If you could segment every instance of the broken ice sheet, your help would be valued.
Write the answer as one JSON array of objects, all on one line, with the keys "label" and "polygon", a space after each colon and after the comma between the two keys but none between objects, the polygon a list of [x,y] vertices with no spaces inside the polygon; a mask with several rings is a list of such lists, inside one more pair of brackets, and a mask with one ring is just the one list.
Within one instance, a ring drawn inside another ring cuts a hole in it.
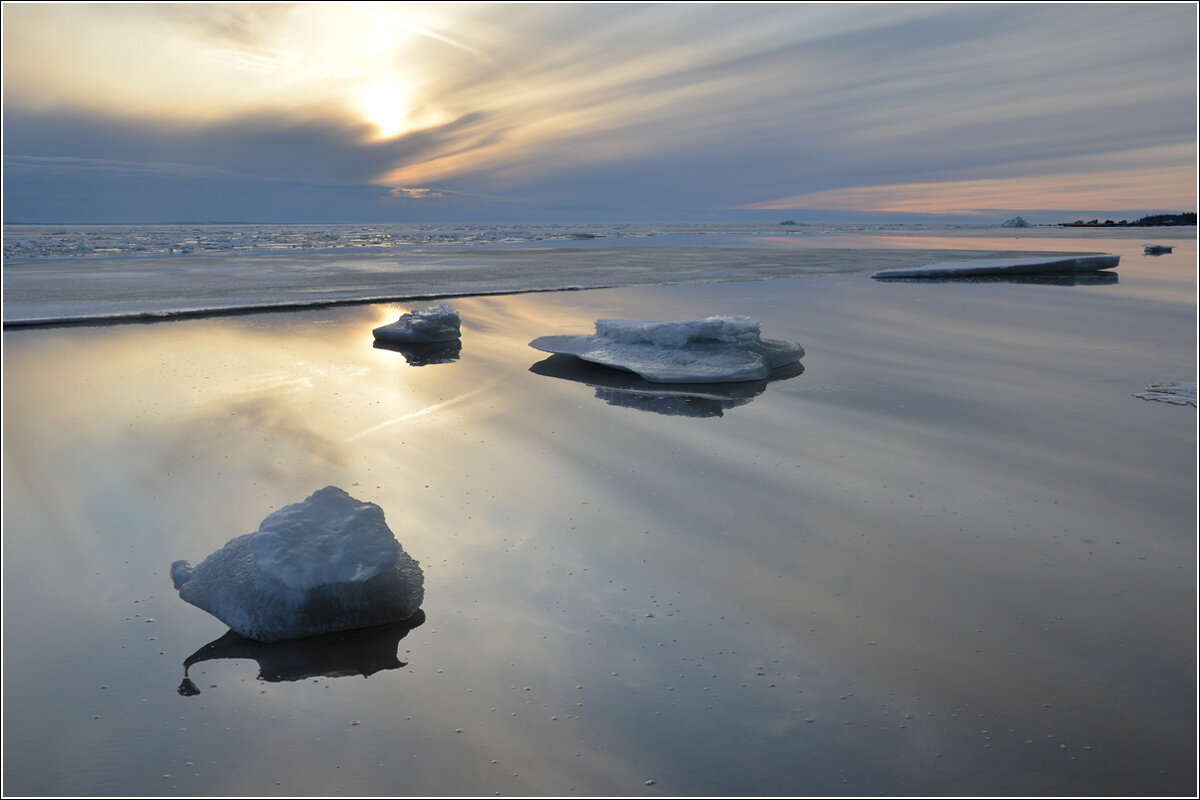
[{"label": "broken ice sheet", "polygon": [[971,259],[958,261],[935,262],[919,268],[885,270],[874,273],[872,277],[879,280],[933,278],[937,279],[982,277],[1016,275],[1044,275],[1088,273],[1115,268],[1119,265],[1120,256],[1107,254],[1094,254],[1077,256],[1062,255],[1037,257]]},{"label": "broken ice sheet", "polygon": [[767,379],[773,369],[799,361],[805,353],[800,344],[761,338],[759,321],[747,316],[713,316],[699,320],[672,322],[602,319],[595,322],[595,335],[547,335],[533,340],[529,346],[546,352],[570,355],[605,366],[632,372],[649,381],[663,383],[724,383]]},{"label": "broken ice sheet", "polygon": [[1144,391],[1133,395],[1145,400],[1161,402],[1178,405],[1184,405],[1197,406],[1197,381],[1163,384],[1155,384],[1148,386]]}]

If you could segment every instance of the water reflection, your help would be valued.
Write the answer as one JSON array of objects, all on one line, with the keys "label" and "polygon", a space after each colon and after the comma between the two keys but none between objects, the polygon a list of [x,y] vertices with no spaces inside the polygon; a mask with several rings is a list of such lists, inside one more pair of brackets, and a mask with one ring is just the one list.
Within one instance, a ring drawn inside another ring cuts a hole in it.
[{"label": "water reflection", "polygon": [[1087,286],[1114,285],[1120,281],[1116,272],[1101,271],[1090,273],[1027,274],[999,275],[966,275],[959,277],[942,275],[936,276],[874,276],[879,280],[890,282],[931,283],[999,283],[1068,286]]},{"label": "water reflection", "polygon": [[802,374],[804,369],[799,361],[774,369],[767,379],[732,383],[709,383],[667,384],[648,381],[632,373],[599,365],[566,354],[555,354],[530,366],[530,371],[536,374],[584,383],[596,390],[595,396],[611,405],[666,415],[696,417],[721,417],[725,411],[746,404],[764,392],[770,382],[792,378]]},{"label": "water reflection", "polygon": [[461,340],[455,340],[444,342],[415,344],[411,343],[400,344],[376,339],[373,344],[374,348],[393,351],[402,354],[410,366],[418,366],[449,363],[459,360],[461,352]]},{"label": "water reflection", "polygon": [[292,682],[317,677],[369,676],[381,671],[395,669],[405,666],[397,657],[398,644],[410,631],[425,622],[424,611],[419,611],[406,621],[351,631],[341,632],[273,643],[262,643],[243,637],[231,630],[221,637],[201,647],[184,661],[185,675],[178,689],[179,695],[192,696],[200,694],[200,690],[187,674],[190,667],[200,662],[227,659],[251,659],[259,664],[258,679],[268,682]]}]

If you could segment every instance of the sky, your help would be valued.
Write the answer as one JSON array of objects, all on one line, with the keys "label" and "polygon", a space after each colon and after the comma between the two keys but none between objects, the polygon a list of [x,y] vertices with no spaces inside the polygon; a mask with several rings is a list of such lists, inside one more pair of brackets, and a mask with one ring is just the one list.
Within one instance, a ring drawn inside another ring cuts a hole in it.
[{"label": "sky", "polygon": [[3,218],[5,223],[297,222],[810,221],[998,221],[1020,214],[1033,223],[1197,210],[1197,6],[1192,2],[1119,4],[770,4],[376,3],[98,4],[3,3]]}]

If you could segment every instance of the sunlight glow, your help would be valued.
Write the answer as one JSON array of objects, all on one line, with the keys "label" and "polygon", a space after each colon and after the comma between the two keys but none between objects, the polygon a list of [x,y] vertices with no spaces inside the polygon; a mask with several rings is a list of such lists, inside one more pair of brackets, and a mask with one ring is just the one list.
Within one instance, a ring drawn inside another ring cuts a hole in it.
[{"label": "sunlight glow", "polygon": [[368,120],[376,129],[379,139],[390,139],[406,131],[408,115],[407,91],[401,85],[389,78],[381,78],[368,85],[361,97],[361,107]]}]

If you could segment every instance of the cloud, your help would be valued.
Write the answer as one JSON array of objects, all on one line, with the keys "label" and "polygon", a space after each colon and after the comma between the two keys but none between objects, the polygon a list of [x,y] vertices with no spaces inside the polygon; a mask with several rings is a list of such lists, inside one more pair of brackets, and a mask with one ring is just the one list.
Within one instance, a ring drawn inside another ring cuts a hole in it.
[{"label": "cloud", "polygon": [[[482,203],[488,198],[612,211],[637,206],[661,217],[685,209],[812,208],[812,203],[880,207],[994,202],[1023,190],[1044,196],[1038,208],[1088,195],[1107,207],[1143,185],[1177,197],[1194,178],[1196,127],[1196,11],[1186,5],[972,5],[348,4],[9,4],[5,6],[5,151],[14,157],[90,159],[93,178],[104,161],[143,164],[146,175],[201,181],[280,182],[368,188],[393,202]],[[363,97],[382,80],[397,93],[388,123],[399,135],[383,139]],[[1088,158],[1106,177],[1088,184],[1075,176]]]},{"label": "cloud", "polygon": [[1189,144],[1060,158],[1048,157],[1026,162],[1014,161],[993,168],[989,176],[903,183],[845,186],[745,204],[743,208],[755,210],[784,210],[817,209],[933,214],[976,214],[999,210],[1158,209],[1190,209],[1196,206],[1196,146]]},{"label": "cloud", "polygon": [[140,118],[126,118],[76,111],[33,111],[5,108],[5,151],[21,157],[72,157],[85,160],[142,163],[150,170],[152,164],[185,164],[252,178],[362,184],[373,183],[383,174],[401,164],[419,163],[472,148],[492,133],[479,133],[483,116],[471,113],[441,125],[388,140],[374,140],[367,125],[341,119],[307,115],[253,114],[200,124],[183,124]]},{"label": "cloud", "polygon": [[844,210],[891,213],[967,215],[1007,210],[1068,210],[1109,208],[1117,197],[1121,209],[1142,209],[1159,208],[1190,209],[1196,206],[1195,194],[1180,193],[1179,173],[1172,170],[1111,172],[1086,176],[1048,175],[1025,177],[850,187],[823,191],[747,205],[742,208],[754,210],[797,210],[801,209]]},{"label": "cloud", "polygon": [[390,196],[398,198],[405,198],[419,200],[446,197],[445,193],[435,189],[427,187],[395,187],[390,190]]}]

